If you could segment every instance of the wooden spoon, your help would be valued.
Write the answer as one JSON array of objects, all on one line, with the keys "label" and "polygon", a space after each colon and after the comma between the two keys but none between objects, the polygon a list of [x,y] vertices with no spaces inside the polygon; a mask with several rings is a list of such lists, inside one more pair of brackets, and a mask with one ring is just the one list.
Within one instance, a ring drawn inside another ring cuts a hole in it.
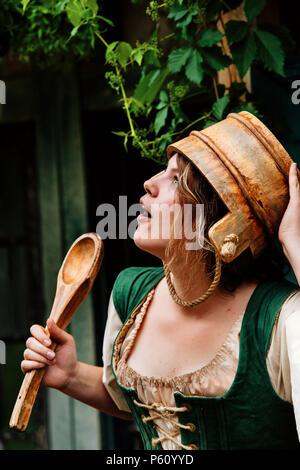
[{"label": "wooden spoon", "polygon": [[[103,243],[100,237],[95,233],[88,233],[79,237],[71,246],[65,258],[58,274],[56,294],[50,316],[61,329],[65,329],[73,316],[91,289],[101,265],[103,257]],[[22,431],[26,429],[40,384],[45,372],[45,367],[43,368],[30,371],[26,373],[17,398],[11,417],[9,427]],[[51,349],[55,350],[56,344],[52,342]],[[46,326],[45,331],[50,336]]]}]

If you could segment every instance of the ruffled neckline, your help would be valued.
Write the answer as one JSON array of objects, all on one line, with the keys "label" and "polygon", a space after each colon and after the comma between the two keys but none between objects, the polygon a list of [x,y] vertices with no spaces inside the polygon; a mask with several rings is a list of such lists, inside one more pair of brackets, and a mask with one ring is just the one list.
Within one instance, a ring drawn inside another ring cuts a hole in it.
[{"label": "ruffled neckline", "polygon": [[143,375],[135,371],[127,362],[133,343],[140,328],[155,290],[152,289],[136,317],[134,323],[134,330],[130,333],[132,336],[130,341],[118,363],[118,373],[122,371],[122,375],[124,374],[129,378],[135,381],[148,383],[155,385],[163,385],[170,386],[174,385],[185,384],[195,378],[200,379],[204,376],[223,365],[226,358],[233,353],[232,341],[240,331],[243,317],[245,312],[242,312],[235,321],[230,330],[224,342],[218,350],[215,355],[207,364],[200,368],[193,371],[171,377],[167,376],[158,376],[160,377]]}]

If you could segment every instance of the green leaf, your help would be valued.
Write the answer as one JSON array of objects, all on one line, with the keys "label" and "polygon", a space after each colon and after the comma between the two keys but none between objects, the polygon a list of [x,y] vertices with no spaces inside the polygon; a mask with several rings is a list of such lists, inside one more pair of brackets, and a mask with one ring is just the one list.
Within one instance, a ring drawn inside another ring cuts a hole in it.
[{"label": "green leaf", "polygon": [[166,103],[161,101],[162,102],[159,102],[157,106],[156,105],[155,109],[159,110],[165,107],[166,105]]},{"label": "green leaf", "polygon": [[187,117],[183,112],[181,109],[179,104],[177,103],[171,105],[171,108],[174,114],[177,119],[177,124],[184,121],[188,122],[188,118]]},{"label": "green leaf", "polygon": [[119,136],[126,136],[127,134],[126,132],[122,131],[112,131],[111,130],[112,134]]},{"label": "green leaf", "polygon": [[145,55],[144,60],[144,64],[147,66],[152,66],[159,67],[161,66],[160,62],[157,57],[157,53],[155,51],[149,50]]},{"label": "green leaf", "polygon": [[23,15],[25,11],[28,4],[29,4],[30,0],[21,0],[21,3],[23,7]]},{"label": "green leaf", "polygon": [[162,86],[169,72],[167,68],[162,69],[153,70],[143,77],[142,77],[137,86],[134,93],[134,98],[143,104],[151,104],[156,97]]},{"label": "green leaf", "polygon": [[229,66],[232,62],[232,61],[229,56],[223,54],[221,48],[217,46],[212,46],[214,47],[203,49],[202,52],[203,56],[206,61],[214,70],[219,71]]},{"label": "green leaf", "polygon": [[111,26],[114,26],[114,23],[109,19],[100,15],[98,15],[97,18],[98,18],[105,22]]},{"label": "green leaf", "polygon": [[199,14],[196,8],[192,9],[194,10],[189,10],[188,14],[185,16],[184,16],[182,20],[177,22],[176,24],[176,28],[182,29],[182,31],[181,35],[185,38],[187,38],[187,28],[193,20],[193,17],[198,15]]},{"label": "green leaf", "polygon": [[165,107],[158,111],[158,112],[156,115],[156,117],[154,123],[154,129],[156,136],[164,125],[165,125],[168,113],[168,106],[166,105]]},{"label": "green leaf", "polygon": [[120,41],[116,49],[116,52],[118,56],[118,62],[119,62],[121,66],[125,66],[129,60],[131,56],[132,50],[132,48],[130,44],[126,42]]},{"label": "green leaf", "polygon": [[113,41],[115,42],[110,43],[106,49],[105,55],[106,61],[108,57],[110,53],[111,53],[118,43],[118,41]]},{"label": "green leaf", "polygon": [[184,46],[184,47],[179,48],[172,51],[168,58],[167,66],[170,72],[175,73],[179,72],[181,69],[186,63],[188,59],[191,55],[193,51],[192,47],[188,47]]},{"label": "green leaf", "polygon": [[144,53],[140,50],[142,49],[135,48],[137,49],[133,49],[131,55],[132,59],[136,61],[139,64],[137,65],[141,65]]},{"label": "green leaf", "polygon": [[[65,9],[65,7],[68,2],[68,0],[60,0],[56,3],[55,8],[57,14],[58,14],[62,13]],[[52,2],[52,0],[51,0],[51,4]]]},{"label": "green leaf", "polygon": [[161,93],[160,91],[159,97],[160,101],[165,102],[163,103],[168,103],[169,100],[167,92],[165,90],[161,90]]},{"label": "green leaf", "polygon": [[185,69],[185,73],[188,79],[199,86],[202,80],[203,76],[203,68],[201,64],[203,61],[203,59],[200,52],[196,49],[194,49],[189,59]]},{"label": "green leaf", "polygon": [[264,65],[268,70],[273,71],[277,73],[282,76],[285,76],[284,69],[284,53],[281,46],[280,40],[275,36],[268,32],[255,30],[257,50],[257,57]]},{"label": "green leaf", "polygon": [[92,12],[94,16],[96,16],[98,11],[98,7],[97,0],[85,0],[85,6],[89,8]]},{"label": "green leaf", "polygon": [[189,10],[186,6],[182,5],[178,5],[176,6],[172,6],[174,7],[170,8],[170,12],[168,16],[168,18],[171,18],[175,20],[173,21],[177,21],[185,16],[189,11]]},{"label": "green leaf", "polygon": [[165,90],[161,90],[159,96],[160,101],[156,107],[155,108],[155,109],[159,110],[163,108],[167,105],[168,105],[169,99],[167,92]]},{"label": "green leaf", "polygon": [[260,26],[261,30],[268,32],[275,35],[280,40],[282,48],[286,52],[287,50],[295,48],[296,44],[295,39],[291,37],[291,35],[289,29],[285,26],[277,24],[261,24]]},{"label": "green leaf", "polygon": [[246,37],[248,30],[248,25],[245,21],[229,20],[225,25],[225,31],[226,37],[229,43],[229,44],[234,43],[240,41]]},{"label": "green leaf", "polygon": [[69,20],[72,24],[74,26],[80,26],[83,13],[84,9],[81,6],[80,2],[77,0],[70,0],[67,5],[66,8],[66,12]]},{"label": "green leaf", "polygon": [[249,21],[253,20],[263,9],[265,5],[266,1],[267,0],[245,0],[244,7],[244,11],[246,16]]},{"label": "green leaf", "polygon": [[111,53],[113,50],[116,55],[117,60],[121,66],[125,66],[131,57],[132,51],[131,45],[127,43],[122,41],[115,41],[111,43],[110,43],[106,49],[105,57],[107,61],[108,60]]},{"label": "green leaf", "polygon": [[79,28],[80,28],[80,24],[77,26],[73,27],[73,28],[70,34],[70,38],[74,37],[77,33]]},{"label": "green leaf", "polygon": [[128,133],[126,133],[122,131],[117,131],[119,132],[114,131],[110,131],[112,132],[112,134],[119,136],[124,137],[124,139],[123,144],[126,151],[126,152],[128,151],[127,146],[128,137]]},{"label": "green leaf", "polygon": [[250,34],[242,41],[231,46],[231,51],[233,60],[242,79],[246,73],[251,65],[251,64],[255,58],[257,49],[255,40],[252,34]]},{"label": "green leaf", "polygon": [[221,120],[223,116],[224,111],[229,102],[229,96],[227,95],[225,95],[213,104],[212,108],[212,112],[215,117],[219,120]]},{"label": "green leaf", "polygon": [[199,47],[210,47],[216,44],[222,40],[223,35],[219,30],[215,29],[206,29],[202,35],[202,36],[198,42]]}]

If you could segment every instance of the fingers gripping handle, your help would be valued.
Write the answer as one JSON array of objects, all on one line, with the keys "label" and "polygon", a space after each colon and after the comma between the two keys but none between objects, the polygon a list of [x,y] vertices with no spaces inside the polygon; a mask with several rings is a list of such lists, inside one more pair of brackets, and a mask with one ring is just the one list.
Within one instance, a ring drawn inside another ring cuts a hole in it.
[{"label": "fingers gripping handle", "polygon": [[[40,385],[46,370],[44,366],[43,368],[30,371],[25,374],[22,384],[20,388],[18,396],[16,401],[14,407],[10,420],[9,427],[20,431],[24,431],[27,427]],[[53,341],[49,349],[55,350],[56,345]]]}]

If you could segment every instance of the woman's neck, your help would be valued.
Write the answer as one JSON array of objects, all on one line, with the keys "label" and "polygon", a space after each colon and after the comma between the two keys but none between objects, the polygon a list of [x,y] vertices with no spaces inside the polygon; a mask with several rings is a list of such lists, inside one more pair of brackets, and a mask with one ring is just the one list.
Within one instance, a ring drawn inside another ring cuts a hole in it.
[{"label": "woman's neck", "polygon": [[[171,281],[177,295],[182,301],[192,301],[198,298],[202,295],[206,293],[212,283],[212,279],[207,274],[205,270],[205,263],[198,264],[197,268],[194,273],[192,271],[188,272],[186,266],[182,263],[174,261],[169,265]],[[206,306],[215,300],[216,297],[221,298],[219,297],[228,298],[225,291],[217,287],[216,288],[209,297],[205,301]]]}]

